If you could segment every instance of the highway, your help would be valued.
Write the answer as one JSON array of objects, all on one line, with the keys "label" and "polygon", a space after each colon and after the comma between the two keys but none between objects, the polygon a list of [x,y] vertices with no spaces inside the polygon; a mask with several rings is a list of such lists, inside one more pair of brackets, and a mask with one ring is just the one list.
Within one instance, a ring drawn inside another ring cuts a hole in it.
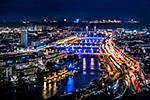
[{"label": "highway", "polygon": [[[111,39],[107,39],[106,42],[106,44],[103,44],[102,48],[103,53],[105,52],[107,55],[108,53],[112,56],[109,57],[109,59],[112,61],[116,68],[111,68],[114,69],[119,69],[119,71],[124,71],[122,72],[124,79],[125,83],[126,83],[125,85],[124,92],[123,92],[119,95],[115,97],[115,99],[119,98],[126,92],[127,88],[131,90],[134,93],[132,94],[138,93],[142,91],[142,86],[143,88],[144,82],[143,77],[139,74],[139,70],[134,68],[134,66],[130,66],[132,65],[129,63],[134,62],[136,62],[131,60],[129,61],[128,61],[124,58],[128,58],[125,55],[115,50],[111,42]],[[123,65],[124,63],[126,66],[125,68]],[[117,70],[112,70],[115,71],[117,72]],[[116,84],[118,81],[120,80],[116,81]],[[108,65],[111,66],[113,65]],[[116,78],[111,78],[114,79]],[[106,58],[108,59],[108,57]],[[141,80],[143,81],[140,81]]]}]

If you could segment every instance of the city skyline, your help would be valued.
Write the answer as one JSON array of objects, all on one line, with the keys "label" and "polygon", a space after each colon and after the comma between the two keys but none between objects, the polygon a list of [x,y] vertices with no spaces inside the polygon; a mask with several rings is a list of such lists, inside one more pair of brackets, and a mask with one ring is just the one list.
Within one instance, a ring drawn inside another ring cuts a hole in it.
[{"label": "city skyline", "polygon": [[59,0],[51,1],[47,0],[41,1],[43,0],[32,0],[28,1],[12,0],[14,1],[8,0],[1,0],[0,3],[0,20],[3,21],[40,21],[44,19],[51,20],[62,20],[65,18],[68,20],[76,20],[78,17],[81,21],[86,20],[92,20],[111,19],[128,20],[132,19],[142,21],[150,21],[149,19],[150,15],[150,11],[147,9],[150,9],[149,5],[150,3],[148,0],[140,1],[142,0],[121,0],[123,1],[117,0],[100,0],[102,1],[96,0],[81,0],[83,1],[78,0],[74,1],[66,0],[61,1]]}]

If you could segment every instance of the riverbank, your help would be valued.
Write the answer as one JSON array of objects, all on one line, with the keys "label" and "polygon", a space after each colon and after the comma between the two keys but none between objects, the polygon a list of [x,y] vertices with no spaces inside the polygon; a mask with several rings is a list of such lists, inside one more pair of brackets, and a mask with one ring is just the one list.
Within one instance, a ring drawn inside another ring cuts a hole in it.
[{"label": "riverbank", "polygon": [[[57,94],[50,98],[50,100],[53,99],[51,100],[58,98],[60,96],[61,96],[60,100],[61,98],[65,98],[64,100],[68,98],[71,94],[71,98],[72,96],[76,97],[75,94],[78,94],[78,96],[76,96],[81,98],[81,94],[83,95],[85,91],[85,89],[87,89],[87,93],[90,93],[90,91],[88,90],[95,91],[91,89],[96,88],[101,80],[99,79],[101,76],[102,75],[100,69],[99,69],[101,65],[98,63],[100,63],[98,58],[97,56],[81,55],[78,57],[82,58],[83,66],[81,68],[79,73],[77,73],[77,78],[76,76],[70,77],[69,78],[66,84],[68,85],[66,86],[62,86],[62,87],[67,89],[64,89],[64,92],[58,92]],[[77,92],[75,91],[81,91],[79,92],[75,93]],[[94,62],[94,67],[93,65]],[[71,100],[73,99],[72,97]],[[86,67],[85,65],[86,63]],[[91,83],[92,81],[92,85]],[[58,88],[60,88],[59,86]]]},{"label": "riverbank", "polygon": [[[1,88],[0,93],[0,99],[13,100],[19,99],[20,100],[21,97],[23,99],[21,100],[25,100],[30,98],[30,96],[31,96],[33,100],[36,99],[41,99],[43,98],[42,93],[43,95],[43,87],[46,86],[46,85],[51,83],[52,85],[55,82],[63,80],[69,76],[71,76],[77,73],[78,73],[78,72],[80,68],[79,63],[79,58],[78,60],[73,58],[74,60],[75,61],[71,62],[73,65],[70,65],[72,66],[68,68],[68,65],[69,66],[67,62],[64,63],[66,63],[63,68],[64,69],[59,69],[58,72],[54,72],[53,70],[53,73],[49,71],[45,71],[39,72],[37,74],[37,79],[33,81],[25,82],[23,76],[21,76],[18,80],[17,84],[13,85],[13,83],[12,82],[8,80],[6,81],[4,80],[0,85]],[[70,63],[70,59],[71,58],[67,58],[69,59],[64,61],[69,61]],[[24,93],[27,93],[25,96]],[[44,86],[43,84],[44,82]],[[74,64],[75,63],[77,64]]]}]

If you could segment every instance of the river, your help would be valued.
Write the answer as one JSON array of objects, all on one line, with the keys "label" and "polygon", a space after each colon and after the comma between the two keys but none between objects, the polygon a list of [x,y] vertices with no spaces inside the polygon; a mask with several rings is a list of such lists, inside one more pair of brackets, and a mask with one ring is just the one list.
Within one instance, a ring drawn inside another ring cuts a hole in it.
[{"label": "river", "polygon": [[91,81],[96,78],[99,78],[101,73],[100,70],[100,64],[97,56],[95,55],[79,55],[79,59],[80,57],[83,63],[81,66],[80,71],[76,74],[74,76],[70,76],[63,80],[56,83],[52,83],[47,86],[48,87],[43,87],[43,98],[46,99],[52,96],[53,95],[55,95],[58,91],[61,92],[67,92],[74,91],[79,88],[81,88],[86,85]]}]

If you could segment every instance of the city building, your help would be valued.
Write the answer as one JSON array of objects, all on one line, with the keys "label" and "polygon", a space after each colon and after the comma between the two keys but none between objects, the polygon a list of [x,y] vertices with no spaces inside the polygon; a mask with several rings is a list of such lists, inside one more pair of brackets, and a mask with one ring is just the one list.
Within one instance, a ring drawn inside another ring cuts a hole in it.
[{"label": "city building", "polygon": [[28,31],[26,29],[22,29],[21,32],[21,46],[28,46]]},{"label": "city building", "polygon": [[96,27],[95,25],[94,28],[94,32],[97,32]]},{"label": "city building", "polygon": [[86,26],[86,33],[88,33],[88,26]]}]

